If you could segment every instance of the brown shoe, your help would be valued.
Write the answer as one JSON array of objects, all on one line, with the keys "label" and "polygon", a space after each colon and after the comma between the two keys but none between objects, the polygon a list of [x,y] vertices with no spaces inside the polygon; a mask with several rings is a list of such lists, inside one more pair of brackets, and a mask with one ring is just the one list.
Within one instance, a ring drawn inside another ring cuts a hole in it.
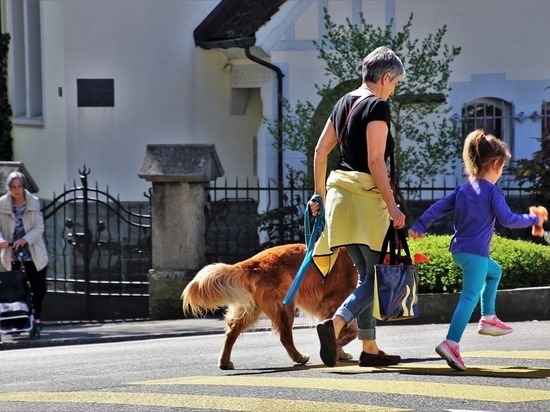
[{"label": "brown shoe", "polygon": [[401,357],[397,355],[388,355],[380,349],[378,354],[371,354],[364,352],[361,353],[360,358],[359,366],[363,367],[376,366],[383,366],[396,365],[401,362]]},{"label": "brown shoe", "polygon": [[333,323],[331,319],[326,319],[328,320],[324,320],[317,325],[317,332],[319,337],[320,343],[320,356],[323,362],[326,366],[333,367],[337,364],[337,352],[336,341]]}]

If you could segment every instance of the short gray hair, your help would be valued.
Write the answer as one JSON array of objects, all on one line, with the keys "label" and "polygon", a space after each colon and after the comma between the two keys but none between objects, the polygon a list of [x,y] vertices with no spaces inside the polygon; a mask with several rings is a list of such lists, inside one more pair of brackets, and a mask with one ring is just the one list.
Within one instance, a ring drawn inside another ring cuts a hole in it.
[{"label": "short gray hair", "polygon": [[22,184],[23,188],[26,189],[27,187],[27,180],[25,176],[22,172],[16,171],[14,171],[9,174],[6,180],[6,189],[9,193],[11,186],[11,184],[14,179],[19,179]]},{"label": "short gray hair", "polygon": [[397,55],[392,50],[384,46],[382,46],[377,48],[370,53],[363,59],[362,68],[362,78],[363,82],[369,81],[376,83],[386,73],[390,73],[390,79],[393,80],[397,77],[405,77],[405,70],[403,64]]}]

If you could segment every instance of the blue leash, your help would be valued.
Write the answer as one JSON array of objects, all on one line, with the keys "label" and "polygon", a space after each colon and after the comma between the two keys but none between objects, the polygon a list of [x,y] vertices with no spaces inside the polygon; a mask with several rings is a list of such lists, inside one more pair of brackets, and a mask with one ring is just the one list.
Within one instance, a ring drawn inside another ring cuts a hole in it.
[{"label": "blue leash", "polygon": [[[319,195],[314,195],[307,203],[304,214],[304,225],[305,241],[307,245],[307,250],[305,256],[289,290],[283,301],[284,306],[292,302],[299,287],[308,268],[313,261],[312,255],[315,244],[323,232],[325,224],[324,209]],[[313,225],[311,229],[310,218],[310,214],[309,205],[314,202],[318,202],[320,206],[319,215],[315,217]]]}]

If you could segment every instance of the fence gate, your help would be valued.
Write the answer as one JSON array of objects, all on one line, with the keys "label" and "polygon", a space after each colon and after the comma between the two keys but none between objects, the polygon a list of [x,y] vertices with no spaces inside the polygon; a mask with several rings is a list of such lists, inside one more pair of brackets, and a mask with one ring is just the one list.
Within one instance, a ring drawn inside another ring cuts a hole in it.
[{"label": "fence gate", "polygon": [[43,320],[108,320],[148,318],[148,271],[152,267],[151,248],[151,236],[150,193],[146,193],[144,202],[122,202],[109,194],[108,190],[87,187],[90,170],[85,167],[79,171],[81,184],[70,189],[64,188],[64,193],[56,197],[42,208],[45,225],[45,235],[49,258],[47,281],[49,289],[44,301]]}]

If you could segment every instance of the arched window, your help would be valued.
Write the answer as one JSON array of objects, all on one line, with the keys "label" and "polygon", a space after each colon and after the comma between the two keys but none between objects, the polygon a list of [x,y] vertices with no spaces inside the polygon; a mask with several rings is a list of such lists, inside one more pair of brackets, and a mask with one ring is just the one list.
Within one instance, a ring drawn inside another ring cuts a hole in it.
[{"label": "arched window", "polygon": [[464,105],[462,110],[463,132],[464,136],[476,129],[481,128],[488,134],[492,134],[506,142],[513,154],[514,148],[513,117],[512,104],[504,100],[496,98],[481,98],[472,101]]}]

